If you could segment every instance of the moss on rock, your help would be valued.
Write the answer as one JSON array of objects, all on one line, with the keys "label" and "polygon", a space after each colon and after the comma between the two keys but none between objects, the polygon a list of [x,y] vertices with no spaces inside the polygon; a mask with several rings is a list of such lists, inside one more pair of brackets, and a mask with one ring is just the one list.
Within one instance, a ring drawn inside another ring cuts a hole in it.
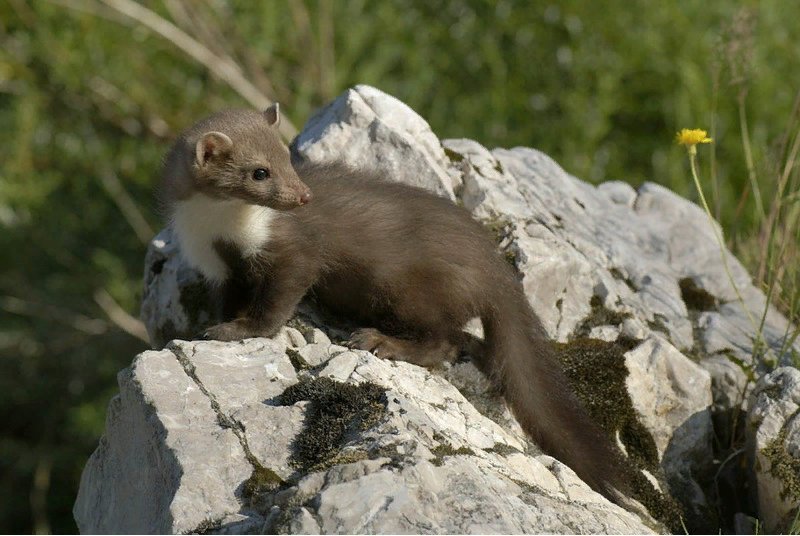
[{"label": "moss on rock", "polygon": [[508,220],[500,217],[496,217],[491,219],[483,221],[483,225],[488,229],[498,244],[502,242],[507,237],[509,228],[511,224]]},{"label": "moss on rock", "polygon": [[243,483],[242,493],[245,498],[253,499],[265,493],[271,493],[286,485],[286,482],[275,472],[256,463],[250,477]]},{"label": "moss on rock", "polygon": [[467,447],[461,447],[457,449],[453,448],[449,443],[443,442],[431,450],[435,457],[431,462],[436,466],[441,466],[444,462],[444,458],[448,456],[465,455],[474,455],[475,453],[473,450]]},{"label": "moss on rock", "polygon": [[574,333],[576,337],[584,337],[588,335],[594,327],[609,325],[620,325],[626,319],[632,316],[629,312],[623,312],[613,311],[605,307],[600,297],[596,296],[592,296],[590,303],[591,310],[589,315],[584,319]]},{"label": "moss on rock", "polygon": [[655,442],[637,417],[626,387],[627,370],[624,354],[629,349],[620,344],[587,338],[578,338],[568,343],[556,344],[556,350],[572,387],[595,421],[612,436],[618,430],[629,455],[636,458],[641,464],[651,470],[657,469],[658,463],[658,455]]},{"label": "moss on rock", "polygon": [[633,292],[637,292],[638,290],[631,279],[625,276],[619,268],[612,267],[609,271],[614,278],[624,282]]},{"label": "moss on rock", "polygon": [[459,163],[464,160],[464,156],[461,154],[451,149],[444,147],[445,154],[450,161],[455,163]]},{"label": "moss on rock", "polygon": [[511,228],[511,222],[501,217],[497,217],[489,220],[483,221],[483,225],[489,230],[498,246],[501,254],[508,263],[516,270],[517,254],[507,246],[503,246],[504,241],[508,238]]},{"label": "moss on rock", "polygon": [[654,320],[650,321],[647,321],[648,326],[652,331],[656,331],[666,335],[669,341],[670,332],[665,322],[666,317],[657,313],[654,316]]},{"label": "moss on rock", "polygon": [[486,453],[494,453],[498,454],[502,456],[507,456],[513,454],[517,454],[521,453],[521,451],[509,445],[502,443],[496,443],[491,447],[483,449]]},{"label": "moss on rock", "polygon": [[693,279],[688,277],[680,280],[679,283],[682,298],[686,306],[689,311],[716,311],[718,308],[718,300],[706,290],[698,286]]},{"label": "moss on rock", "polygon": [[306,412],[305,429],[293,441],[290,463],[299,470],[306,471],[319,469],[336,456],[349,438],[358,433],[366,430],[375,424],[385,415],[387,402],[384,388],[372,383],[351,384],[337,382],[328,378],[316,378],[305,380],[286,389],[276,400],[280,405],[290,405],[303,400],[311,401]]},{"label": "moss on rock", "polygon": [[299,352],[293,348],[287,347],[285,352],[290,361],[292,365],[297,371],[306,370],[310,368],[306,362],[302,358]]},{"label": "moss on rock", "polygon": [[679,504],[670,496],[660,493],[639,470],[644,469],[655,475],[661,475],[657,448],[651,435],[638,418],[627,390],[626,379],[629,373],[625,364],[624,354],[637,345],[637,341],[624,339],[619,342],[610,342],[582,337],[566,343],[557,343],[555,349],[571,386],[593,419],[615,444],[617,432],[627,451],[630,469],[629,476],[634,497],[642,503],[655,518],[664,523],[673,530],[680,530],[682,510]]},{"label": "moss on rock", "polygon": [[299,315],[294,315],[286,324],[287,328],[288,326],[297,330],[307,339],[314,330],[314,326],[310,323],[305,320]]},{"label": "moss on rock", "polygon": [[787,429],[784,427],[777,436],[764,447],[761,452],[770,462],[769,474],[783,484],[783,488],[781,492],[781,499],[792,502],[800,501],[800,458],[792,456],[786,449]]},{"label": "moss on rock", "polygon": [[190,534],[213,534],[222,527],[222,520],[220,519],[207,518],[200,523],[196,528],[188,532]]}]

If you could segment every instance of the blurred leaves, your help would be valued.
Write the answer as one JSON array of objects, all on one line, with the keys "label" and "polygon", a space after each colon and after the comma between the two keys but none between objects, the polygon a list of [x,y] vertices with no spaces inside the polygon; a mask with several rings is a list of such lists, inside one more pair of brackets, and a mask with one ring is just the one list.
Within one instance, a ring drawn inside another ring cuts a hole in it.
[{"label": "blurred leaves", "polygon": [[[749,181],[740,141],[737,94],[746,82],[754,161],[766,166],[800,84],[798,6],[781,0],[753,1],[751,28],[734,18],[741,2],[687,0],[680,3],[656,3],[645,0],[576,1],[396,0],[305,1],[181,0],[145,1],[140,4],[200,45],[182,49],[171,40],[124,14],[125,0],[8,0],[0,4],[0,282],[0,405],[7,416],[0,444],[0,476],[6,499],[0,508],[0,525],[7,531],[75,531],[70,512],[81,470],[101,434],[106,403],[116,391],[115,374],[145,347],[125,314],[137,316],[143,257],[148,236],[162,225],[152,193],[164,151],[177,131],[218,108],[251,104],[262,97],[280,102],[289,120],[299,127],[318,108],[354,83],[370,83],[405,101],[429,121],[439,137],[471,137],[489,147],[524,145],[545,150],[574,175],[590,180],[657,181],[690,196],[692,189],[680,150],[671,144],[674,131],[685,126],[715,127],[717,178],[714,203],[733,237],[753,234],[755,211],[734,211]],[[767,199],[776,186],[767,180],[759,186]],[[722,35],[751,35],[748,39],[720,41]],[[236,87],[237,75],[254,89]]]}]

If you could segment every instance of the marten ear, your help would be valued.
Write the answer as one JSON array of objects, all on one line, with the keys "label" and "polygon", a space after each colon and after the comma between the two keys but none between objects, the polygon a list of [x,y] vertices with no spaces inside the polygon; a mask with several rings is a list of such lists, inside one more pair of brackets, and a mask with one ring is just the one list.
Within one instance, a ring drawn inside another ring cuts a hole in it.
[{"label": "marten ear", "polygon": [[202,166],[206,164],[210,159],[214,159],[229,155],[233,145],[231,139],[223,133],[219,132],[208,132],[203,135],[196,145],[196,162]]},{"label": "marten ear", "polygon": [[265,110],[263,113],[266,118],[269,125],[273,127],[277,127],[280,123],[280,110],[279,103],[276,102]]}]

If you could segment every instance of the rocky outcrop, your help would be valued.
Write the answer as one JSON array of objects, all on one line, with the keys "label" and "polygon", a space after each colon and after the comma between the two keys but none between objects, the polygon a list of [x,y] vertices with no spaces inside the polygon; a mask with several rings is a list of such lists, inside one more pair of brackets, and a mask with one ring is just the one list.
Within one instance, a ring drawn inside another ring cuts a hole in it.
[{"label": "rocky outcrop", "polygon": [[[570,470],[533,446],[469,360],[432,372],[404,363],[390,363],[340,345],[348,335],[307,310],[275,339],[253,339],[241,343],[171,342],[165,350],[143,353],[119,376],[121,394],[111,402],[105,437],[85,469],[75,513],[81,531],[380,532],[646,532],[661,526],[611,504],[580,482]],[[404,104],[373,88],[357,85],[318,113],[292,145],[295,159],[345,159],[353,165],[379,167],[392,179],[423,187],[461,203],[494,232],[500,249],[519,271],[531,303],[557,345],[572,383],[596,418],[616,435],[623,449],[654,486],[670,492],[679,501],[689,529],[715,530],[713,421],[744,403],[748,375],[761,371],[764,359],[753,359],[756,338],[747,311],[760,319],[766,301],[737,260],[726,252],[742,304],[725,272],[711,222],[697,206],[650,182],[636,190],[621,181],[593,186],[569,175],[545,154],[526,148],[488,150],[472,140],[437,140],[425,121]],[[142,315],[156,348],[177,337],[190,338],[214,317],[203,280],[183,264],[168,228],[153,240],[146,259]],[[769,348],[768,360],[788,364],[792,348],[780,353],[787,320],[769,308],[759,348]],[[640,498],[657,518],[674,523],[676,512],[652,495]]]},{"label": "rocky outcrop", "polygon": [[[410,364],[381,360],[368,353],[321,342],[291,347],[278,340],[254,339],[235,344],[175,341],[162,351],[145,352],[119,377],[121,396],[111,405],[106,438],[87,466],[75,512],[82,532],[183,532],[218,527],[228,532],[442,533],[650,532],[637,517],[610,503],[584,485],[570,469],[548,456],[527,454],[524,440],[517,431],[507,431],[480,413],[446,379]],[[306,355],[327,355],[324,365],[309,370]],[[296,333],[284,332],[279,339],[292,338]]]}]

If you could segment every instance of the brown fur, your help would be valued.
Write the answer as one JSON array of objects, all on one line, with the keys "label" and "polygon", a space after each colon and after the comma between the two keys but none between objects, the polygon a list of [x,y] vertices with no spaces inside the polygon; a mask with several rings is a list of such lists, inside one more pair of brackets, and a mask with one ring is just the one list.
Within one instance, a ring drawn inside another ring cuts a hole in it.
[{"label": "brown fur", "polygon": [[[291,316],[301,299],[310,292],[326,308],[366,327],[353,335],[353,344],[386,357],[429,366],[454,357],[466,341],[462,328],[471,318],[480,317],[485,328],[485,341],[471,344],[484,350],[477,353],[478,365],[498,386],[523,428],[546,451],[566,463],[593,488],[616,501],[615,489],[626,490],[618,455],[608,439],[600,433],[572,393],[552,351],[540,322],[528,303],[515,272],[499,254],[488,232],[460,207],[420,189],[383,180],[371,171],[357,171],[336,165],[302,165],[296,173],[311,190],[315,199],[304,206],[280,213],[271,221],[271,238],[259,253],[245,260],[231,244],[219,240],[214,247],[230,269],[231,276],[224,285],[225,309],[232,320],[209,329],[207,337],[225,340],[274,335]],[[242,129],[233,140],[246,140],[242,153],[272,151],[268,158],[290,161],[286,151],[272,148],[276,143]]]}]

